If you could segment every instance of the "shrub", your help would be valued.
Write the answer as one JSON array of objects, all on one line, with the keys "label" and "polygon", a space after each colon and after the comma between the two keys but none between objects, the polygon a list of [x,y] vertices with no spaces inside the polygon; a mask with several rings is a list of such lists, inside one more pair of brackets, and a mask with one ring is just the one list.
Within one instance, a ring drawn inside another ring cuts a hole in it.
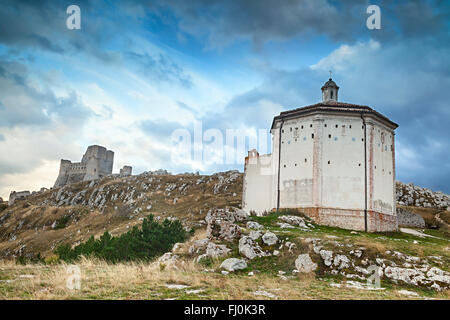
[{"label": "shrub", "polygon": [[69,222],[70,217],[68,216],[63,216],[63,217],[57,220],[56,222],[55,229],[62,229],[66,227],[68,222]]},{"label": "shrub", "polygon": [[150,215],[144,219],[140,229],[136,226],[126,233],[116,237],[106,232],[96,241],[92,235],[86,242],[73,248],[68,244],[62,245],[57,248],[55,253],[59,255],[60,259],[66,261],[71,261],[82,255],[89,256],[94,256],[112,262],[139,260],[149,260],[170,250],[175,243],[179,242],[183,242],[189,237],[189,232],[185,231],[180,221],[177,220],[173,221],[166,219],[161,223],[155,221],[153,215]]},{"label": "shrub", "polygon": [[7,208],[8,208],[8,205],[5,203],[0,203],[0,212],[1,212]]}]

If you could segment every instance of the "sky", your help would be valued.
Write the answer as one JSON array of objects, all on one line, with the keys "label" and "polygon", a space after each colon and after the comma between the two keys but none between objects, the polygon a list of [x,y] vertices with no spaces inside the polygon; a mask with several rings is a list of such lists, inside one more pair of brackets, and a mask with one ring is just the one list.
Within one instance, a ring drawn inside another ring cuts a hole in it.
[{"label": "sky", "polygon": [[[60,158],[78,162],[89,145],[102,145],[115,152],[113,173],[125,165],[131,165],[135,174],[162,168],[174,173],[198,171],[205,174],[234,169],[242,172],[244,156],[256,137],[260,153],[271,152],[265,142],[273,117],[283,111],[320,102],[321,86],[329,79],[329,72],[340,87],[339,101],[370,106],[399,124],[396,134],[396,180],[450,193],[450,2],[444,1],[282,0],[102,1],[36,1],[0,0],[0,197],[7,199],[11,190],[36,190],[53,185],[58,174]],[[381,13],[381,29],[367,29],[366,22],[370,15],[366,12],[368,5],[378,5]],[[68,6],[75,4],[81,9],[81,29],[67,29]],[[224,138],[233,130],[249,137],[243,148]],[[186,153],[180,137],[192,142]]]}]

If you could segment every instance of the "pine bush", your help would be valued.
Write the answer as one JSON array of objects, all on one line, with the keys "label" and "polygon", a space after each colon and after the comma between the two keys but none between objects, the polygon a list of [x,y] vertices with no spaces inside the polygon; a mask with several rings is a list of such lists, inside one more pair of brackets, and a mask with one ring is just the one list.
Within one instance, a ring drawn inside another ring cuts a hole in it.
[{"label": "pine bush", "polygon": [[149,260],[164,253],[169,251],[176,242],[184,242],[189,236],[189,232],[185,231],[179,220],[171,221],[166,219],[161,223],[155,220],[153,215],[150,215],[144,219],[140,229],[136,226],[126,233],[115,237],[106,231],[97,241],[92,236],[84,243],[77,246],[72,249],[69,244],[65,244],[58,247],[55,252],[60,259],[68,262],[77,259],[80,255],[88,256],[92,256],[112,262],[139,260]]}]

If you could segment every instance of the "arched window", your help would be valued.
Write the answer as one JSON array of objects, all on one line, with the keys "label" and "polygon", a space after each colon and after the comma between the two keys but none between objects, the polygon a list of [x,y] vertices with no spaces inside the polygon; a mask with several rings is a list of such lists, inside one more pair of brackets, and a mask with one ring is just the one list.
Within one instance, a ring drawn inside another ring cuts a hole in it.
[{"label": "arched window", "polygon": [[333,92],[331,89],[330,94],[330,98],[333,99]]}]

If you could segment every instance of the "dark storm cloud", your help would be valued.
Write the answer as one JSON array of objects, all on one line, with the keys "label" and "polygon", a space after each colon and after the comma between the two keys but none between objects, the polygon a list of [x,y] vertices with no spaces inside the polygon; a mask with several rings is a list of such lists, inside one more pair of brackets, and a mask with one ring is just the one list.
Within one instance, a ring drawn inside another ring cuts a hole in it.
[{"label": "dark storm cloud", "polygon": [[[364,0],[338,1],[316,0],[286,0],[282,1],[262,0],[231,0],[227,1],[215,0],[194,0],[192,1],[160,1],[163,7],[169,7],[179,19],[179,26],[183,31],[192,35],[207,37],[210,47],[223,47],[237,40],[250,40],[256,47],[273,40],[288,40],[298,36],[309,36],[324,35],[335,41],[352,41],[363,35],[386,39],[396,39],[400,36],[405,37],[428,36],[441,30],[448,20],[449,6],[445,1],[394,1],[388,0],[371,2]],[[380,5],[382,17],[382,30],[371,31],[366,28],[366,21],[369,16],[365,11],[370,4]]]},{"label": "dark storm cloud", "polygon": [[[450,118],[449,95],[441,89],[450,87],[450,72],[449,47],[441,47],[440,38],[428,41],[406,40],[404,42],[387,46],[356,45],[342,52],[343,57],[339,58],[331,54],[329,63],[338,69],[335,80],[340,87],[340,101],[368,105],[398,123],[400,127],[396,130],[397,152],[397,179],[406,182],[413,182],[422,186],[450,193],[450,127],[448,123]],[[203,118],[205,128],[215,127],[222,129],[240,126],[270,129],[272,118],[281,111],[296,108],[315,103],[321,100],[320,88],[327,79],[328,63],[324,60],[325,66],[316,69],[306,68],[294,71],[264,68],[265,79],[260,86],[234,97],[220,113]]]}]

